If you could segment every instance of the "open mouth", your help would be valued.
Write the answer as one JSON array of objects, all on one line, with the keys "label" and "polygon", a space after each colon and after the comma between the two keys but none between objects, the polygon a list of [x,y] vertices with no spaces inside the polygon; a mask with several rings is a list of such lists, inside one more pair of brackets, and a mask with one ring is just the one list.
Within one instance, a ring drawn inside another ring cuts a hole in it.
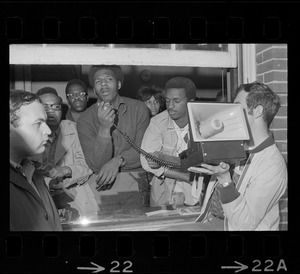
[{"label": "open mouth", "polygon": [[107,96],[111,93],[108,91],[102,91],[102,94],[103,96]]}]

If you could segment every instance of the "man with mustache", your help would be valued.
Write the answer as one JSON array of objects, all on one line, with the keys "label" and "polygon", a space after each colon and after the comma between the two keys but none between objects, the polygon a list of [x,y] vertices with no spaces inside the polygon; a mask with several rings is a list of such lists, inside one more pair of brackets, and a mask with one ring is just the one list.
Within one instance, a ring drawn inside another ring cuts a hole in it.
[{"label": "man with mustache", "polygon": [[[196,86],[190,79],[183,77],[173,77],[166,83],[164,92],[167,109],[152,118],[143,138],[142,147],[141,148],[157,157],[179,163],[179,154],[188,148],[190,138],[189,133],[188,113],[187,108],[187,102],[196,99]],[[199,201],[202,189],[201,188],[203,177],[199,177],[194,183],[190,182],[190,176],[189,172],[184,173],[161,166],[146,158],[142,154],[141,159],[142,165],[145,170],[154,174],[151,184],[151,194],[150,201],[152,206],[157,206],[173,204],[179,204],[196,205]],[[173,199],[177,196],[182,197],[179,202]],[[199,188],[195,189],[198,184]]]},{"label": "man with mustache", "polygon": [[138,152],[125,139],[115,126],[123,132],[127,134],[132,141],[138,146],[140,146],[145,131],[149,123],[149,112],[145,104],[140,101],[119,95],[119,91],[124,83],[124,76],[120,66],[112,65],[99,65],[90,67],[89,76],[89,82],[99,100],[84,112],[78,120],[77,125],[78,134],[87,163],[96,175],[95,182],[92,187],[99,203],[102,211],[123,208],[137,208],[147,205],[149,201],[149,187],[146,172],[142,169]]},{"label": "man with mustache", "polygon": [[51,132],[46,123],[47,116],[43,106],[39,98],[34,94],[29,92],[18,90],[14,90],[10,92],[10,231],[58,231],[62,230],[57,210],[44,181],[43,176],[35,167],[33,163],[28,157],[38,154],[43,153],[48,136]]},{"label": "man with mustache", "polygon": [[76,128],[76,123],[68,120],[61,120],[62,114],[62,98],[51,92],[50,93],[44,92],[41,94],[37,92],[42,102],[47,114],[47,118],[46,122],[51,131],[44,153],[33,159],[42,164],[41,169],[46,177],[45,179],[49,186],[50,191],[58,209],[70,209],[74,214],[72,219],[76,219],[79,213],[81,217],[92,214],[96,214],[98,209],[94,196],[87,182],[92,172],[86,164],[84,155],[81,147]]}]

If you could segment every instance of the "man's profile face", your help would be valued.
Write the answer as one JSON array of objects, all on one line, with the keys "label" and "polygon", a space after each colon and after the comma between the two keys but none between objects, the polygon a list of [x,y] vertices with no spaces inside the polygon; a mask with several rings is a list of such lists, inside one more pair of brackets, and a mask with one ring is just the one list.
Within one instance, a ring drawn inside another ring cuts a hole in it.
[{"label": "man's profile face", "polygon": [[170,88],[165,91],[166,106],[169,114],[172,119],[176,121],[177,120],[181,118],[183,118],[187,116],[187,105],[188,99],[187,101],[186,93],[184,88]]},{"label": "man's profile face", "polygon": [[241,104],[244,110],[246,115],[246,119],[251,129],[252,123],[253,125],[254,118],[252,114],[253,112],[248,108],[247,104],[246,99],[248,95],[248,93],[243,90],[241,90],[237,95],[235,99],[234,98],[234,103],[238,103]]},{"label": "man's profile face", "polygon": [[45,111],[43,105],[37,101],[35,101],[28,105],[21,106],[18,115],[20,119],[17,127],[10,125],[10,148],[12,149],[22,157],[26,157],[42,153],[45,149],[45,145],[48,139],[48,135],[52,132],[49,128],[46,123],[47,116]]},{"label": "man's profile face", "polygon": [[118,94],[118,89],[121,88],[121,83],[117,79],[113,71],[112,71],[108,69],[100,69],[95,73],[93,77],[94,81],[94,90],[96,94],[101,101],[103,101],[113,103],[116,98]]},{"label": "man's profile face", "polygon": [[87,100],[88,98],[86,92],[83,87],[79,84],[74,83],[68,87],[67,95],[68,94],[74,95],[71,98],[71,96],[67,99],[71,109],[76,112],[81,112],[85,110],[87,106]]},{"label": "man's profile face", "polygon": [[61,105],[60,99],[58,96],[48,93],[50,94],[44,94],[39,96],[45,108],[47,115],[47,125],[51,127],[52,126],[58,126],[61,121],[62,114],[62,110],[56,110],[50,106],[54,106]]}]

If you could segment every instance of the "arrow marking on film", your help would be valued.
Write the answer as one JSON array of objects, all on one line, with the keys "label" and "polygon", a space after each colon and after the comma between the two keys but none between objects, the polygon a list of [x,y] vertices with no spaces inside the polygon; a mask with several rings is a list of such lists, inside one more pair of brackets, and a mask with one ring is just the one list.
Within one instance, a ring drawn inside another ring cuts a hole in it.
[{"label": "arrow marking on film", "polygon": [[239,265],[240,266],[221,266],[222,269],[238,269],[234,272],[236,273],[244,270],[248,268],[248,266],[243,264],[236,261],[234,261],[235,263]]},{"label": "arrow marking on film", "polygon": [[91,273],[97,273],[105,270],[105,268],[96,264],[92,262],[90,263],[96,267],[77,267],[78,270],[95,270]]}]

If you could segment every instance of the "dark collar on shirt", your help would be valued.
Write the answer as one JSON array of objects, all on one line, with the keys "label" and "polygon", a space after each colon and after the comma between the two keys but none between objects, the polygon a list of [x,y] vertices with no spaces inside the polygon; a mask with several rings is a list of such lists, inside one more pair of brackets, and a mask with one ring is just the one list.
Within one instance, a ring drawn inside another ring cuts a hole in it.
[{"label": "dark collar on shirt", "polygon": [[27,176],[25,175],[30,173],[30,180],[32,177],[32,175],[35,169],[35,166],[33,162],[27,158],[24,158],[21,163],[22,164],[19,164],[15,162],[11,159],[10,160],[10,164],[13,168],[24,176],[26,177]]},{"label": "dark collar on shirt", "polygon": [[249,150],[247,151],[251,154],[257,153],[274,144],[275,142],[273,138],[271,137],[273,136],[270,136],[266,139],[259,145],[255,148],[251,150]]}]

